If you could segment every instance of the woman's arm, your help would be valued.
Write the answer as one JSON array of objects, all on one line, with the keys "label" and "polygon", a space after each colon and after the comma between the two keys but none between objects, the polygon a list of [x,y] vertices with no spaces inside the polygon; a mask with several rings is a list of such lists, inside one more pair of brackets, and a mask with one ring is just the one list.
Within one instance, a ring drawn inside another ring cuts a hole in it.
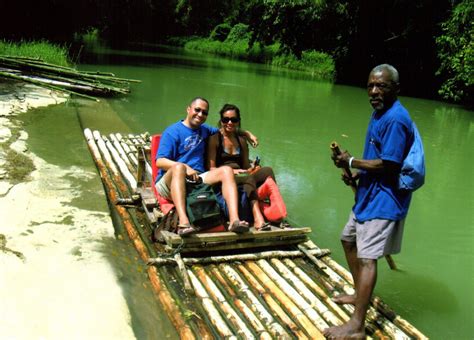
[{"label": "woman's arm", "polygon": [[206,166],[208,170],[211,170],[217,168],[216,159],[217,150],[218,146],[218,134],[213,134],[215,135],[210,136],[208,142],[207,149],[207,153]]},{"label": "woman's arm", "polygon": [[240,136],[238,137],[240,140],[240,144],[242,148],[241,153],[242,169],[249,170],[251,167],[249,159],[249,148],[247,142],[245,138]]}]

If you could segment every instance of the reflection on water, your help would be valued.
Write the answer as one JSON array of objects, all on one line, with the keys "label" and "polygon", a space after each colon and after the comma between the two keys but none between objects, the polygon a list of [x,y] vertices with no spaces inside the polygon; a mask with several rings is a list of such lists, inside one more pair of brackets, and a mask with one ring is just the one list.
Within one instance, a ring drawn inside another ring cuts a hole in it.
[{"label": "reflection on water", "polygon": [[[258,135],[261,145],[251,151],[251,156],[260,155],[263,164],[274,167],[292,222],[313,228],[312,238],[321,246],[330,248],[338,262],[346,263],[339,242],[339,233],[347,218],[353,202],[353,193],[340,180],[340,172],[331,163],[329,145],[334,140],[357,157],[361,155],[371,109],[364,89],[317,82],[295,73],[276,72],[268,66],[245,63],[187,53],[176,54],[172,51],[150,51],[145,53],[113,52],[99,56],[107,63],[100,65],[83,65],[83,69],[115,72],[120,77],[141,79],[142,83],[134,86],[131,96],[108,101],[110,105],[132,131],[156,133],[185,116],[185,109],[190,99],[198,95],[206,97],[211,103],[208,124],[217,124],[219,108],[225,103],[235,103],[242,109],[242,127]],[[474,239],[473,124],[473,112],[441,102],[401,97],[402,103],[407,107],[418,126],[424,141],[427,171],[426,185],[415,193],[407,220],[402,253],[393,257],[402,271],[393,273],[382,260],[376,292],[402,315],[434,339],[453,338],[453,332],[462,339],[474,335],[474,294],[472,290],[474,283]],[[87,126],[94,127],[94,119],[90,118]]]}]

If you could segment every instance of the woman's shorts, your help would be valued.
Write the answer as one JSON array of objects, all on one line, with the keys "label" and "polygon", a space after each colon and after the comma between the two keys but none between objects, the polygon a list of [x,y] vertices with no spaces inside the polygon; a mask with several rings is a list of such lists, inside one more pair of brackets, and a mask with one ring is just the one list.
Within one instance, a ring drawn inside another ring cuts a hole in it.
[{"label": "woman's shorts", "polygon": [[349,219],[342,232],[341,236],[341,240],[356,243],[357,249],[357,258],[377,259],[386,255],[400,253],[405,219],[396,221],[381,219],[374,219],[363,222],[358,222],[352,210]]}]

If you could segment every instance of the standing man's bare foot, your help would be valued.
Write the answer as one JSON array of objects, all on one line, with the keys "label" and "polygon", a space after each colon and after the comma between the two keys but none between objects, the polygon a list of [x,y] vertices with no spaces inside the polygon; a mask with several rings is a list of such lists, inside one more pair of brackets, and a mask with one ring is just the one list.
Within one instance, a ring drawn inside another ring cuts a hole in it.
[{"label": "standing man's bare foot", "polygon": [[325,329],[323,333],[327,339],[365,339],[366,337],[365,331],[363,325],[359,327],[356,322],[351,319],[347,323],[340,326],[336,326]]},{"label": "standing man's bare foot", "polygon": [[335,296],[331,299],[334,303],[339,304],[350,304],[355,305],[356,297],[355,293],[351,295],[347,294],[341,294],[336,296]]}]

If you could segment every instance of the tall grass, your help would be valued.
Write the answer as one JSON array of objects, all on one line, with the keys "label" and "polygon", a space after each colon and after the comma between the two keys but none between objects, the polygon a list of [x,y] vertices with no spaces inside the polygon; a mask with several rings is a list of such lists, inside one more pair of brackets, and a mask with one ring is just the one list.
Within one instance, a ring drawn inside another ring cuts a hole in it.
[{"label": "tall grass", "polygon": [[67,48],[43,40],[41,41],[24,41],[16,43],[3,40],[0,40],[0,56],[14,56],[34,58],[39,58],[43,61],[49,63],[62,66],[70,66],[68,59],[68,52]]}]

